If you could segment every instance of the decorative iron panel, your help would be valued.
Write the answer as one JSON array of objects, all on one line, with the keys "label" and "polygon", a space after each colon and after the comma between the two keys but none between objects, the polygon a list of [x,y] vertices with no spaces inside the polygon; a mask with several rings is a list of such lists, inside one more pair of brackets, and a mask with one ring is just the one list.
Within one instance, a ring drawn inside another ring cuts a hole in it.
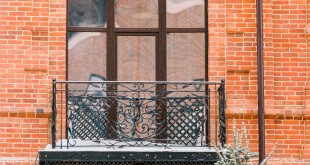
[{"label": "decorative iron panel", "polygon": [[168,124],[166,132],[171,144],[176,144],[188,146],[196,146],[198,138],[203,135],[204,125],[205,121],[204,108],[207,107],[205,103],[204,97],[184,97],[182,98],[167,98],[167,118]]},{"label": "decorative iron panel", "polygon": [[[217,144],[218,136],[222,144],[225,140],[226,136],[225,129],[225,94],[224,81],[220,82],[207,82],[203,81],[191,82],[120,82],[102,81],[98,82],[86,81],[66,81],[58,82],[54,79],[53,83],[52,122],[52,147],[56,149],[56,132],[61,132],[60,139],[67,139],[65,143],[60,143],[60,148],[65,147],[63,144],[66,144],[66,148],[75,146],[77,140],[88,141],[92,141],[94,145],[98,143],[110,147],[141,146],[155,146],[167,148],[170,146],[210,146],[211,142]],[[210,130],[211,127],[215,129],[215,136],[213,141],[211,141]],[[60,127],[56,127],[57,120],[64,118],[65,122],[60,122]],[[217,123],[220,123],[220,135],[217,135]],[[56,118],[57,112],[61,112],[60,117]],[[212,119],[215,126],[210,126]],[[56,131],[56,128],[62,129]]]},{"label": "decorative iron panel", "polygon": [[106,133],[107,116],[104,105],[105,100],[101,96],[101,98],[91,96],[85,97],[70,96],[68,103],[69,110],[68,123],[69,125],[68,130],[69,134],[72,139],[83,139],[81,140],[90,139],[97,139],[104,138]]}]

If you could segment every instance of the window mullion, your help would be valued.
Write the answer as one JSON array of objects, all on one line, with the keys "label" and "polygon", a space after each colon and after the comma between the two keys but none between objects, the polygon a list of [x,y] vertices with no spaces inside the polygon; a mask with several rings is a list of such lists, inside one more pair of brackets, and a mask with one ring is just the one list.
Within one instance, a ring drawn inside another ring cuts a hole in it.
[{"label": "window mullion", "polygon": [[[117,67],[116,46],[115,32],[114,15],[114,0],[107,0],[107,51],[107,61],[106,65],[107,75],[107,80],[110,81],[116,81],[117,79]],[[113,94],[110,94],[110,92],[114,87],[115,86],[111,86],[107,87],[107,96],[112,98],[109,101],[111,105],[107,118],[110,125],[111,124],[110,130],[107,130],[108,137],[106,138],[110,139],[114,139],[117,138],[116,132],[112,129],[117,130],[117,128],[115,124],[115,121],[117,121],[117,114],[116,110],[117,104],[114,104],[115,100],[113,100]]]},{"label": "window mullion", "polygon": [[116,51],[115,42],[115,26],[114,21],[115,23],[114,12],[114,0],[107,0],[107,51],[107,69],[107,80],[112,81],[116,81],[117,75],[116,76],[117,71],[116,68],[117,70],[116,58],[117,60],[115,49]]},{"label": "window mullion", "polygon": [[166,0],[159,0],[159,36],[158,51],[159,49],[158,55],[156,61],[156,72],[157,70],[156,76],[156,80],[159,81],[166,81],[167,79],[167,74],[166,76],[167,71],[166,55],[166,16]]}]

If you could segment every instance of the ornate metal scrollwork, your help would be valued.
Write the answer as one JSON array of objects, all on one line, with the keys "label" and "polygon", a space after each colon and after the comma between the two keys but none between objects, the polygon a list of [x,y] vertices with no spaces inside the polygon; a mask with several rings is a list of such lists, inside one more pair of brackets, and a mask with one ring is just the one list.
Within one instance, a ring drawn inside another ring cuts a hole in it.
[{"label": "ornate metal scrollwork", "polygon": [[[199,137],[203,135],[206,116],[205,111],[209,110],[205,102],[207,96],[202,91],[197,91],[195,86],[189,83],[183,84],[172,84],[166,85],[161,90],[157,90],[158,85],[154,84],[134,83],[130,84],[96,84],[92,83],[91,86],[92,91],[86,91],[82,95],[80,90],[69,90],[68,95],[68,129],[69,137],[73,139],[87,139],[94,140],[107,139],[107,131],[112,124],[116,125],[116,129],[110,128],[117,135],[116,142],[107,145],[112,146],[120,142],[135,146],[146,146],[153,145],[158,141],[158,137],[167,137],[159,140],[168,144],[186,145],[195,146]],[[112,123],[108,120],[109,113],[113,110],[117,112],[117,120]],[[167,116],[164,120],[161,115],[164,110]],[[117,107],[111,108],[114,103]],[[106,94],[110,92],[109,96]]]},{"label": "ornate metal scrollwork", "polygon": [[91,158],[95,155],[93,154],[83,154],[81,155],[84,160],[91,160]]},{"label": "ornate metal scrollwork", "polygon": [[226,121],[225,108],[226,104],[225,89],[225,83],[224,78],[221,82],[221,85],[219,89],[218,88],[219,98],[219,115],[220,131],[220,142],[223,147],[226,142]]},{"label": "ornate metal scrollwork", "polygon": [[[100,143],[108,147],[119,148],[127,146],[152,146],[168,148],[171,146],[206,146],[208,142],[210,125],[210,105],[211,95],[206,88],[210,85],[216,86],[218,90],[216,91],[219,98],[219,108],[220,128],[221,142],[225,141],[226,134],[225,111],[225,92],[224,83],[210,83],[202,81],[192,82],[115,82],[104,81],[100,82],[77,82],[78,86],[73,82],[63,82],[66,86],[65,90],[61,89],[61,92],[65,91],[66,95],[67,108],[66,119],[66,137],[68,146],[75,146],[79,142],[84,140],[91,141],[95,144]],[[57,82],[53,83],[53,120],[52,124],[53,132],[53,147],[55,147],[56,131],[56,104]],[[86,90],[81,88],[81,86],[87,86]]]}]

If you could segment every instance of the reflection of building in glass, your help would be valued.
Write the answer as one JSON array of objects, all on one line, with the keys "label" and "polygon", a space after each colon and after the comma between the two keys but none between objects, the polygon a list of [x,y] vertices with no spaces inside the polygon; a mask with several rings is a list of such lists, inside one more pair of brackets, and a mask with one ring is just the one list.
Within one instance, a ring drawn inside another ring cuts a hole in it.
[{"label": "reflection of building in glass", "polygon": [[158,0],[133,0],[135,1],[129,0],[116,0],[115,3],[115,25],[116,27],[127,28],[154,28],[158,27]]},{"label": "reflection of building in glass", "polygon": [[[204,70],[198,68],[205,68],[204,61],[204,34],[175,34],[168,35],[167,40],[168,80],[191,80],[204,78]],[[106,37],[99,33],[93,32],[82,33],[71,32],[67,34],[69,37],[68,48],[69,52],[68,57],[69,70],[68,72],[70,80],[87,80],[90,74],[98,74],[105,77],[105,64],[106,56],[104,48]],[[117,27],[135,27],[137,28],[158,27],[158,4],[157,0],[141,0],[137,1],[121,0],[115,1],[115,22]],[[168,26],[175,27],[204,27],[204,0],[189,1],[167,0],[167,20]],[[106,0],[93,0],[89,1],[77,0],[69,0],[69,26],[106,26],[106,14],[105,10]],[[137,45],[133,47],[123,42],[120,50],[128,52],[128,58],[133,53],[137,55],[143,53],[143,55],[155,53],[155,50],[150,50],[142,45]],[[123,63],[120,68],[128,68],[123,71],[118,74],[130,72],[131,63],[119,61]],[[150,78],[144,78],[139,80],[155,80],[155,73],[149,74]],[[149,60],[153,58],[145,58],[145,62]],[[136,63],[140,65],[141,59]],[[139,76],[134,74],[131,78]],[[137,38],[137,42],[143,42]],[[148,69],[144,68],[145,71],[154,69]],[[102,71],[98,71],[99,67]],[[146,66],[156,67],[150,65]]]},{"label": "reflection of building in glass", "polygon": [[167,27],[172,28],[203,28],[204,26],[204,0],[167,0]]},{"label": "reflection of building in glass", "polygon": [[[154,28],[158,27],[158,0],[134,0],[136,1],[128,0],[115,0],[115,23],[116,27],[139,28]],[[167,0],[167,27],[174,28],[189,28],[204,27],[204,0]]]},{"label": "reflection of building in glass", "polygon": [[98,26],[105,26],[106,22],[106,0],[68,0],[68,6],[69,20],[68,24],[71,26],[87,26],[91,27]]},{"label": "reflection of building in glass", "polygon": [[98,75],[104,78],[106,77],[106,50],[105,46],[106,40],[106,36],[104,33],[94,32],[74,32],[68,40],[68,79],[71,80],[85,80],[85,81],[89,80],[90,76],[94,74]]},{"label": "reflection of building in glass", "polygon": [[[168,70],[167,77],[169,81],[190,81],[203,78],[205,73],[201,68],[205,68],[204,59],[205,59],[204,52],[204,34],[198,33],[170,33],[167,38],[167,61],[168,65],[167,72]],[[68,47],[68,60],[69,67],[68,74],[70,80],[88,80],[91,74],[97,74],[105,77],[105,63],[106,58],[104,45],[105,37],[102,33],[94,32],[79,32],[81,33],[76,33],[69,38]],[[119,80],[142,80],[155,81],[155,41],[148,41],[148,38],[134,37],[122,37],[118,37],[119,45],[118,43],[119,73]]]}]

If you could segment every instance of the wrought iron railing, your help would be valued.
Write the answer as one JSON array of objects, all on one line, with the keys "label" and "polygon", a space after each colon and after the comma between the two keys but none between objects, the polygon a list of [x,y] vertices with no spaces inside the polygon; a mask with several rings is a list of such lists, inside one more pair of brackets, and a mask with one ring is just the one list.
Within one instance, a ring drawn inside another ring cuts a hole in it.
[{"label": "wrought iron railing", "polygon": [[[84,141],[88,144],[97,144],[101,146],[113,147],[138,146],[156,146],[160,147],[179,146],[209,146],[222,144],[226,143],[225,93],[225,81],[217,82],[196,81],[192,82],[131,82],[109,81],[56,81],[54,78],[53,83],[52,116],[52,148],[61,147],[59,148],[78,146],[77,141]],[[60,144],[55,142],[60,139]]]}]

